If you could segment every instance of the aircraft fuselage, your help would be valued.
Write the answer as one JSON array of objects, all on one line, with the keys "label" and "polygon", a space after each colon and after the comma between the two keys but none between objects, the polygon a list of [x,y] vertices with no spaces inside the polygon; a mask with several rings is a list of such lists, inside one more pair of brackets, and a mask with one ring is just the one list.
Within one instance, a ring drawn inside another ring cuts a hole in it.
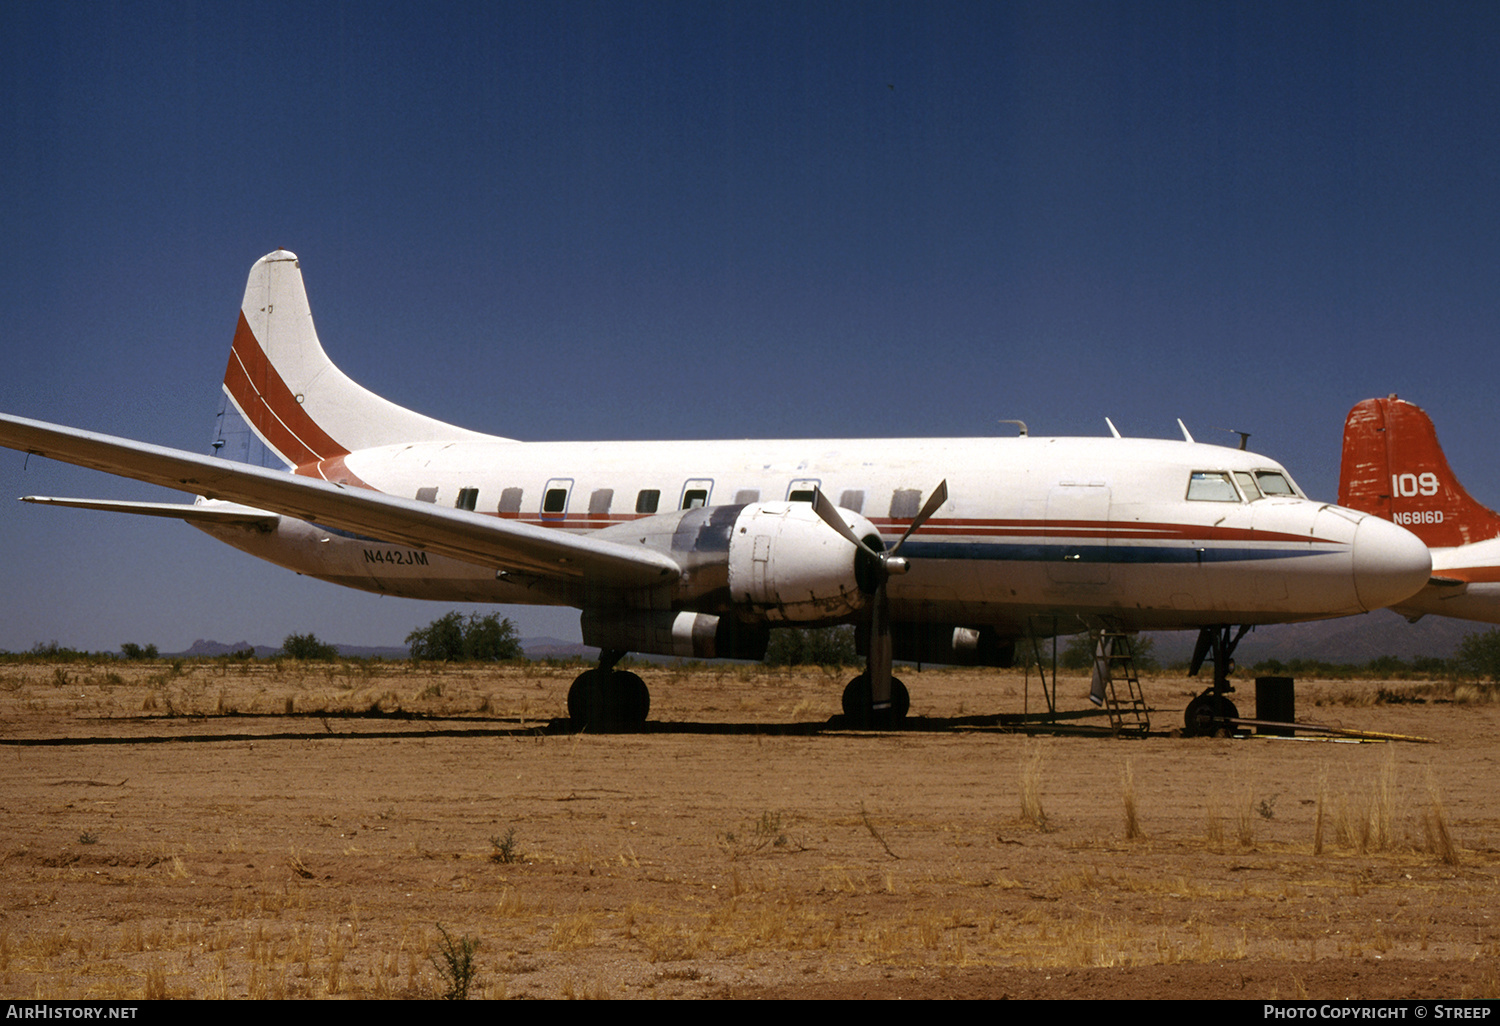
[{"label": "aircraft fuselage", "polygon": [[[1091,617],[1126,630],[1282,622],[1364,613],[1411,592],[1410,536],[1383,521],[1301,496],[1280,465],[1256,453],[1166,439],[1014,438],[524,443],[495,439],[385,446],[299,467],[298,473],[559,531],[584,533],[668,552],[687,570],[658,605],[720,615],[746,609],[726,580],[723,560],[692,558],[711,514],[722,524],[750,503],[770,510],[819,488],[840,507],[869,518],[888,547],[901,535],[932,485],[946,477],[950,500],[903,548],[912,570],[889,583],[893,619],[993,627],[1004,635],[1024,635],[1038,617],[1065,617],[1070,630]],[[500,571],[283,517],[274,531],[199,525],[229,544],[304,574],[366,590],[416,598],[507,603],[591,605],[582,584]],[[1286,482],[1281,494],[1266,494],[1257,483]],[[821,622],[816,610],[785,619]]]}]

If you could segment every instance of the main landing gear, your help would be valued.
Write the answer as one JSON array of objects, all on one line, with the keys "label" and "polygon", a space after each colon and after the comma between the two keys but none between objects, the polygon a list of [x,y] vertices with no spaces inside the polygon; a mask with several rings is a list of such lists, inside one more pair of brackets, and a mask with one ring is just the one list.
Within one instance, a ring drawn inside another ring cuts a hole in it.
[{"label": "main landing gear", "polygon": [[850,724],[859,729],[891,729],[899,727],[909,712],[910,698],[908,689],[899,678],[890,677],[890,703],[888,708],[878,710],[874,708],[873,693],[870,674],[864,673],[849,682],[842,695],[842,707],[844,715]]},{"label": "main landing gear", "polygon": [[599,667],[586,671],[577,677],[569,689],[567,700],[569,716],[576,729],[598,732],[626,731],[639,729],[647,719],[650,707],[649,688],[637,674],[613,668],[627,653],[622,650],[606,650],[601,652]]},{"label": "main landing gear", "polygon": [[855,547],[855,578],[858,586],[867,597],[866,672],[855,678],[845,689],[842,701],[844,713],[851,725],[859,729],[890,729],[899,726],[909,710],[909,693],[903,683],[892,676],[893,646],[887,585],[890,576],[904,574],[909,570],[909,561],[896,555],[909,537],[947,501],[948,490],[945,479],[936,488],[893,547],[887,551],[878,534],[862,539],[844,521],[831,501],[818,489],[814,494],[814,509],[826,524]]},{"label": "main landing gear", "polygon": [[1189,676],[1196,676],[1208,655],[1213,655],[1213,685],[1191,700],[1186,709],[1184,733],[1188,736],[1214,736],[1223,731],[1234,732],[1238,725],[1228,722],[1238,718],[1238,708],[1228,696],[1234,689],[1228,677],[1234,670],[1233,650],[1248,630],[1248,626],[1240,626],[1237,631],[1231,626],[1206,627],[1201,630],[1189,670]]}]

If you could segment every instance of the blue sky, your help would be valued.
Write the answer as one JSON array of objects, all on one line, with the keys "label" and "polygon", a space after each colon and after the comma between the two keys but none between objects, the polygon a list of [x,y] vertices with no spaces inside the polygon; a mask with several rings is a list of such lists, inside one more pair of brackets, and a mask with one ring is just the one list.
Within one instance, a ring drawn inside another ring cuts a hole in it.
[{"label": "blue sky", "polygon": [[[993,435],[999,418],[1024,418],[1036,434],[1103,434],[1107,415],[1127,434],[1174,437],[1181,416],[1202,442],[1240,428],[1316,497],[1335,497],[1342,419],[1354,401],[1394,391],[1430,410],[1457,472],[1480,501],[1500,506],[1500,440],[1490,428],[1500,353],[1500,8],[1488,4],[1048,3],[0,4],[1,410],[204,452],[244,282],[252,261],[280,245],[299,253],[325,348],[358,381],[400,403],[473,428],[525,439]],[[274,643],[293,630],[348,644],[390,644],[449,608],[352,593],[256,562],[183,525],[26,506],[0,501],[0,650],[46,641],[109,650],[127,639],[175,651],[200,638]],[[176,495],[14,453],[0,453],[0,492],[175,499]],[[507,608],[524,633],[577,637],[576,613]]]}]

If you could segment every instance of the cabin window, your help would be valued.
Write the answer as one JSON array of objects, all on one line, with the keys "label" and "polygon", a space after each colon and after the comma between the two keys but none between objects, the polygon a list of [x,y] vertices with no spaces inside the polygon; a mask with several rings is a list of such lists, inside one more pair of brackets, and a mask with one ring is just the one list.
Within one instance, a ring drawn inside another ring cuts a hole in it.
[{"label": "cabin window", "polygon": [[805,479],[794,479],[789,483],[786,495],[789,502],[803,502],[810,503],[814,502],[815,493],[821,486],[820,479],[803,478]]},{"label": "cabin window", "polygon": [[708,490],[700,488],[692,488],[684,491],[681,509],[696,509],[705,506],[707,502]]},{"label": "cabin window", "polygon": [[521,507],[524,489],[512,487],[503,489],[497,509],[500,514],[519,514]]},{"label": "cabin window", "polygon": [[431,487],[424,487],[417,489],[415,496],[416,501],[431,503],[435,503],[437,497],[438,489],[435,485]]},{"label": "cabin window", "polygon": [[748,504],[760,501],[760,489],[742,489],[737,491],[734,500],[736,504]]},{"label": "cabin window", "polygon": [[1240,502],[1240,497],[1227,473],[1198,471],[1191,474],[1186,498],[1190,501]]},{"label": "cabin window", "polygon": [[478,488],[474,487],[467,487],[459,490],[455,503],[455,508],[471,511],[475,510],[477,505],[478,493]]},{"label": "cabin window", "polygon": [[568,493],[567,488],[549,488],[545,493],[542,510],[543,514],[562,514],[566,508]]},{"label": "cabin window", "polygon": [[1288,478],[1282,472],[1261,470],[1254,473],[1260,489],[1265,495],[1280,496],[1294,496],[1298,494]]},{"label": "cabin window", "polygon": [[608,514],[612,503],[613,489],[598,489],[591,494],[589,502],[589,514],[597,516],[603,516]]},{"label": "cabin window", "polygon": [[910,519],[915,517],[920,507],[921,493],[920,489],[897,489],[893,493],[888,516],[895,519]]},{"label": "cabin window", "polygon": [[634,511],[639,514],[655,514],[658,510],[660,498],[660,490],[654,489],[643,489],[638,494]]},{"label": "cabin window", "polygon": [[864,490],[845,490],[842,494],[839,503],[839,507],[858,513],[862,512],[865,496]]}]

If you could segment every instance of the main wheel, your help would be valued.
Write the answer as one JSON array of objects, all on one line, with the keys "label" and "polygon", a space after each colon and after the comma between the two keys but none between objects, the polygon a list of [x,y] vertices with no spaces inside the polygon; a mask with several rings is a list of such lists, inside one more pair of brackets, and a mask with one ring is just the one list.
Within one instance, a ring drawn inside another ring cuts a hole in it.
[{"label": "main wheel", "polygon": [[611,686],[618,694],[622,725],[635,728],[644,724],[648,717],[650,708],[649,688],[641,678],[631,671],[613,671]]},{"label": "main wheel", "polygon": [[842,704],[844,715],[855,726],[863,728],[889,729],[900,726],[909,712],[910,698],[908,688],[897,678],[891,677],[891,705],[878,716],[873,708],[873,694],[868,674],[862,674],[849,682],[843,693]]},{"label": "main wheel", "polygon": [[570,688],[567,701],[569,716],[576,729],[603,731],[636,729],[644,723],[649,713],[650,700],[648,688],[639,676],[628,671],[607,671],[592,669],[578,676]]},{"label": "main wheel", "polygon": [[1238,711],[1235,705],[1227,696],[1210,692],[1206,692],[1194,698],[1187,707],[1185,713],[1185,733],[1189,736],[1212,736],[1221,729],[1234,729],[1224,721],[1238,718]]}]

